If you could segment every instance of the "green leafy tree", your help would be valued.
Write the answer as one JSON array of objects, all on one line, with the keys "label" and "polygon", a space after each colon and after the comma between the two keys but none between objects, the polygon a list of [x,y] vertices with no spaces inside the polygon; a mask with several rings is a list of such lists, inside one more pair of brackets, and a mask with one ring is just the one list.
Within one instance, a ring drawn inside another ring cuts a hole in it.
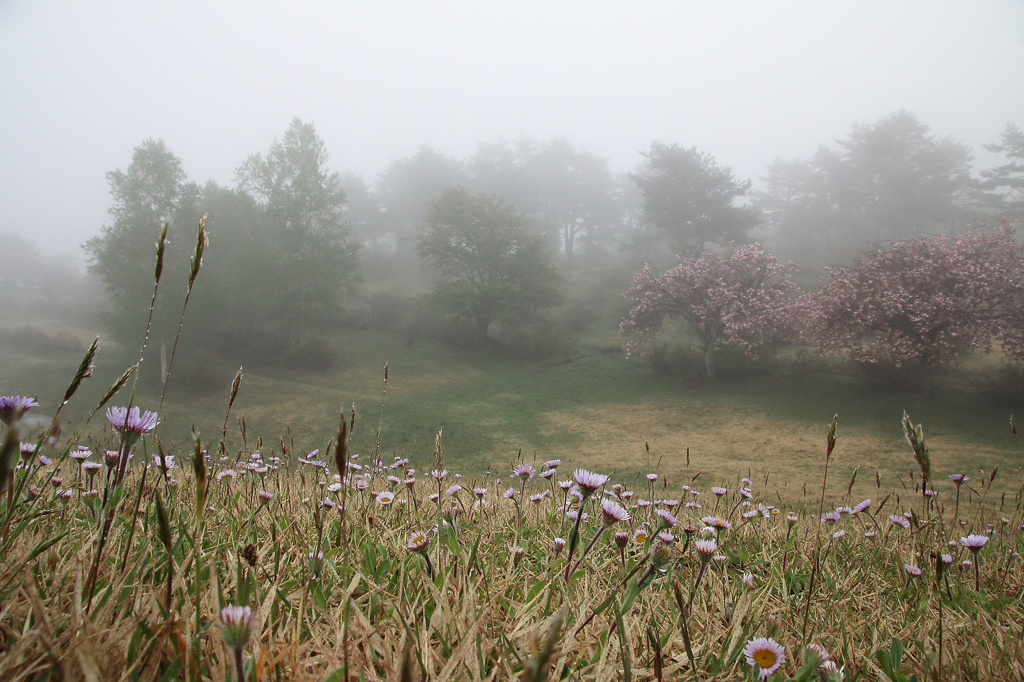
[{"label": "green leafy tree", "polygon": [[977,183],[971,178],[970,149],[951,137],[939,139],[929,133],[929,128],[908,111],[898,111],[870,125],[854,125],[847,138],[839,141],[836,149],[822,146],[811,160],[776,161],[768,167],[765,190],[755,195],[755,203],[762,211],[772,235],[772,242],[780,251],[803,262],[848,263],[872,246],[908,239],[917,234],[947,232],[975,217],[978,195]]},{"label": "green leafy tree", "polygon": [[1011,218],[1018,226],[1024,219],[1024,132],[1017,125],[1007,124],[1005,131],[1001,135],[1001,144],[985,145],[987,150],[1004,155],[1010,162],[996,168],[983,170],[981,174],[984,179],[983,187],[989,191],[987,197],[989,206],[999,213]]},{"label": "green leafy tree", "polygon": [[286,330],[291,345],[303,344],[309,333],[318,331],[334,317],[342,299],[359,279],[358,245],[349,238],[349,230],[340,210],[346,198],[339,186],[339,176],[326,168],[327,152],[313,125],[294,119],[282,139],[274,141],[265,157],[258,153],[249,157],[237,171],[238,189],[252,196],[263,213],[252,229],[257,242],[265,248],[258,259],[262,286],[257,290],[265,302],[264,315],[279,322],[276,328]]},{"label": "green leafy tree", "polygon": [[700,256],[709,244],[725,245],[746,241],[748,232],[760,222],[755,211],[741,203],[751,187],[750,181],[736,181],[729,167],[719,166],[711,155],[698,151],[695,146],[687,149],[654,141],[650,151],[643,154],[649,161],[632,177],[644,198],[645,219],[670,236],[681,255]]},{"label": "green leafy tree", "polygon": [[535,197],[535,211],[532,215],[543,228],[564,258],[567,265],[572,267],[578,251],[599,249],[605,247],[618,220],[614,196],[614,182],[605,159],[575,146],[567,139],[557,137],[542,145],[525,159],[524,167]]},{"label": "green leafy tree", "polygon": [[[165,278],[187,269],[188,254],[184,253],[194,239],[195,205],[201,195],[198,186],[187,181],[181,162],[162,142],[149,139],[134,149],[131,163],[126,171],[116,170],[107,174],[113,201],[109,211],[113,223],[102,228],[100,234],[84,244],[89,270],[102,280],[110,300],[110,311],[105,318],[111,336],[132,347],[140,342],[153,291],[154,275],[155,243],[163,225],[169,223],[169,244],[165,257]],[[153,331],[157,339],[169,333],[175,323],[169,313],[155,317]],[[164,287],[160,297],[168,295]]]},{"label": "green leafy tree", "polygon": [[525,218],[514,209],[485,194],[473,194],[463,186],[448,189],[430,205],[426,218],[428,230],[417,242],[417,253],[439,272],[440,281],[434,286],[432,296],[446,310],[455,316],[472,320],[476,326],[479,342],[484,340],[493,321],[514,323],[521,322],[537,311],[549,308],[556,300],[558,293],[558,276],[546,254],[542,237],[531,233]]},{"label": "green leafy tree", "polygon": [[439,153],[428,146],[422,146],[414,156],[396,160],[379,176],[375,188],[375,194],[384,213],[382,224],[385,238],[392,241],[397,255],[401,258],[411,256],[413,247],[427,228],[424,217],[431,202],[439,197],[448,187],[467,184],[468,178],[462,163],[458,160]]}]

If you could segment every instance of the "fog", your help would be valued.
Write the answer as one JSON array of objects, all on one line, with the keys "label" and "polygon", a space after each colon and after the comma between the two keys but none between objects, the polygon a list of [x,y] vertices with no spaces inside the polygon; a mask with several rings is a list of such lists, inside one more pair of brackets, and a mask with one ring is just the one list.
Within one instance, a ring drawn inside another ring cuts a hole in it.
[{"label": "fog", "polygon": [[697,147],[754,184],[776,157],[804,158],[848,132],[853,122],[871,123],[901,108],[914,113],[937,137],[954,136],[973,148],[975,168],[987,165],[983,144],[996,142],[1008,122],[1024,122],[1024,5],[1018,2],[705,3],[475,2],[273,3],[269,2],[89,3],[1,0],[0,22],[0,231],[14,231],[37,243],[44,254],[85,259],[79,246],[110,222],[107,171],[129,166],[133,148],[147,138],[162,139],[182,161],[190,181],[234,184],[234,171],[249,154],[266,149],[295,116],[315,124],[329,151],[331,170],[360,174],[369,185],[394,159],[412,156],[422,144],[462,160],[482,141],[561,136],[608,160],[613,173],[634,170],[653,140]]}]

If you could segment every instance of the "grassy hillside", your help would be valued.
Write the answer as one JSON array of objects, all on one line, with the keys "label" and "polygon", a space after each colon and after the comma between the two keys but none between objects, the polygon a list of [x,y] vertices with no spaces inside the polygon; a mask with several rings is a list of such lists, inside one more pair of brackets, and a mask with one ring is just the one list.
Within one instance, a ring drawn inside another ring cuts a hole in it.
[{"label": "grassy hillside", "polygon": [[[659,471],[662,485],[675,485],[700,473],[703,480],[729,481],[753,471],[766,472],[782,495],[799,499],[805,482],[821,481],[825,425],[838,413],[840,435],[832,477],[836,492],[844,490],[855,467],[860,466],[856,487],[875,488],[874,468],[880,469],[883,486],[911,485],[912,456],[899,425],[904,410],[924,426],[939,478],[956,471],[989,472],[998,465],[1007,485],[1019,485],[1023,457],[1010,432],[1008,410],[986,401],[977,390],[950,381],[930,400],[912,391],[885,392],[852,377],[827,372],[780,372],[727,379],[710,386],[689,386],[677,376],[660,375],[643,359],[624,357],[610,332],[593,332],[570,359],[546,363],[504,359],[493,349],[456,349],[426,340],[409,342],[407,336],[364,330],[339,330],[329,339],[341,360],[333,370],[320,372],[274,368],[247,368],[227,430],[231,447],[254,449],[261,434],[267,450],[322,448],[337,431],[340,410],[356,409],[355,445],[362,453],[374,450],[379,426],[381,452],[428,457],[436,432],[443,428],[450,458],[466,471],[505,470],[521,448],[527,460],[558,459],[615,473]],[[186,443],[193,424],[209,437],[222,429],[229,386],[237,365],[185,345],[178,353],[164,410],[163,439]],[[0,393],[38,395],[42,412],[50,414],[82,356],[64,346],[42,350],[39,343],[0,349]],[[93,376],[63,413],[78,429],[103,392],[134,358],[113,347],[102,347]],[[143,377],[135,404],[155,410],[160,388]],[[382,421],[381,416],[384,363],[390,368]],[[248,435],[243,444],[237,418],[244,416]],[[74,327],[69,333],[85,340],[91,332]],[[154,344],[146,363],[155,364],[160,356]],[[112,403],[127,401],[128,387]],[[46,333],[56,336],[59,330],[50,322]]]}]

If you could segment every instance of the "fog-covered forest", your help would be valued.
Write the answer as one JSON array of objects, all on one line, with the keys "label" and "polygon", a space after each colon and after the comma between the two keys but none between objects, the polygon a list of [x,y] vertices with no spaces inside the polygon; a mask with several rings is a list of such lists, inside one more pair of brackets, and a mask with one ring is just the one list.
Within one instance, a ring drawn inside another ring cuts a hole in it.
[{"label": "fog-covered forest", "polygon": [[[335,168],[314,124],[297,119],[264,150],[239,161],[232,185],[187,178],[180,158],[161,140],[147,139],[134,148],[130,166],[109,171],[110,222],[83,246],[89,266],[85,277],[71,264],[46,259],[23,235],[6,234],[2,285],[14,306],[31,291],[32,306],[49,300],[56,315],[98,313],[105,333],[128,349],[137,342],[151,306],[155,240],[167,223],[166,278],[184,279],[191,266],[196,227],[203,216],[210,244],[184,329],[187,375],[203,377],[202,358],[217,355],[237,363],[328,369],[344,351],[326,341],[332,329],[371,328],[404,336],[409,344],[427,340],[537,361],[571,360],[585,337],[614,329],[640,299],[623,296],[643,266],[649,278],[688,262],[726,257],[741,245],[759,244],[792,284],[784,300],[822,288],[828,269],[855,270],[879,252],[920,236],[964,237],[974,227],[1024,218],[1024,133],[1011,123],[986,148],[1002,157],[1002,165],[976,170],[971,149],[953,137],[939,138],[911,112],[900,110],[870,124],[856,124],[809,159],[778,159],[766,168],[758,192],[711,151],[656,140],[639,155],[634,172],[613,175],[605,158],[565,138],[484,141],[469,158],[456,158],[427,146],[392,162],[374,179]],[[773,349],[816,342],[799,325],[773,331],[770,339],[754,339],[754,328],[702,329],[687,343],[685,329],[674,350],[654,343],[652,361],[685,366],[688,347],[706,355],[729,343],[749,350],[763,341]],[[960,320],[949,357],[925,359],[921,353],[866,353],[860,359],[890,364],[954,364],[957,353],[998,338],[1012,355],[1019,327],[1003,335],[990,323],[981,334]],[[154,307],[153,338],[166,346],[179,325],[178,290],[164,286]],[[690,313],[668,308],[644,330],[647,337],[673,318],[694,322]],[[935,281],[916,292],[926,298],[943,294]],[[856,342],[866,343],[881,330],[865,326]],[[1006,301],[994,316],[1019,321]],[[32,331],[6,330],[9,341],[32,336]],[[978,306],[958,283],[963,305]],[[728,315],[754,319],[754,312],[736,310]],[[685,286],[707,290],[711,284],[690,282]],[[1019,263],[1006,276],[1020,278]],[[854,348],[836,341],[834,351]]]}]

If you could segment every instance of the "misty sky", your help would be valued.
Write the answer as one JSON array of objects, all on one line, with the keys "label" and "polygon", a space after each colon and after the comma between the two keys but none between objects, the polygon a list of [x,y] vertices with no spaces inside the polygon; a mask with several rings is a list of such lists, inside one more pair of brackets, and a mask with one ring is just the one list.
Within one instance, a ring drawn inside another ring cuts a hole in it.
[{"label": "misty sky", "polygon": [[613,171],[633,170],[652,140],[696,146],[754,182],[776,156],[804,158],[848,132],[853,121],[870,123],[900,108],[911,110],[939,136],[954,135],[973,147],[980,167],[993,161],[981,145],[996,141],[1008,122],[1024,125],[1024,3],[1007,1],[851,2],[557,2],[425,1],[419,2],[115,1],[0,0],[0,231],[17,230],[51,254],[66,253],[81,261],[80,245],[108,221],[108,171],[129,166],[132,148],[148,137],[161,138],[182,161],[190,180],[233,184],[234,169],[252,152],[265,151],[295,117],[314,122],[329,151],[331,170],[359,172],[370,184],[391,160],[413,155],[421,144],[460,158],[472,154],[478,141],[561,135],[609,159]]}]

